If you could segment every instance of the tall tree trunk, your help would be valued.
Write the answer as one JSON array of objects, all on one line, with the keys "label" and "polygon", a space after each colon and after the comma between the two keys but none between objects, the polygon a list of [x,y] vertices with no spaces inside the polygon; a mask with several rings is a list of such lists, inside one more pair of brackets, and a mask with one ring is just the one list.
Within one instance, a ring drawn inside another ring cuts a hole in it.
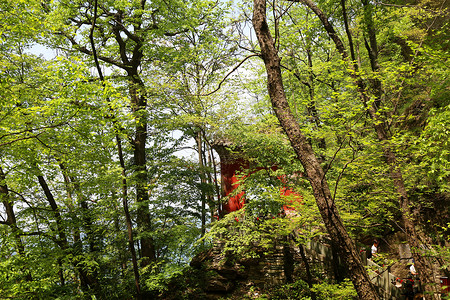
[{"label": "tall tree trunk", "polygon": [[132,142],[134,153],[134,162],[136,186],[137,216],[137,223],[139,231],[143,233],[140,239],[141,245],[142,265],[145,266],[151,262],[156,260],[156,256],[153,239],[151,235],[152,228],[151,223],[149,207],[148,171],[147,168],[146,145],[148,133],[147,128],[148,123],[146,113],[147,100],[146,100],[144,84],[137,74],[137,68],[127,75],[132,79],[130,83],[130,92],[132,101],[132,105],[135,121],[135,136]]},{"label": "tall tree trunk", "polygon": [[398,165],[396,156],[389,143],[391,137],[389,133],[389,126],[383,116],[379,111],[382,104],[382,85],[380,81],[376,76],[380,68],[378,60],[378,47],[373,17],[372,4],[367,0],[362,0],[364,12],[364,21],[367,28],[367,33],[369,41],[365,43],[369,58],[370,58],[371,66],[375,78],[371,79],[368,85],[371,88],[374,99],[372,106],[369,109],[369,113],[374,123],[374,127],[378,138],[384,146],[383,153],[390,170],[390,174],[397,192],[399,199],[399,206],[409,245],[410,245],[417,269],[420,270],[419,277],[425,289],[426,294],[424,295],[426,299],[438,299],[438,291],[434,280],[432,263],[420,252],[421,247],[420,238],[416,230],[414,216],[412,209],[413,205],[410,200],[407,192],[400,167]]},{"label": "tall tree trunk", "polygon": [[62,249],[67,249],[68,247],[68,242],[65,231],[65,226],[63,225],[63,221],[61,215],[59,211],[59,208],[42,174],[37,176],[40,185],[46,196],[47,201],[49,204],[52,210],[55,217],[58,236],[58,244],[61,248]]},{"label": "tall tree trunk", "polygon": [[[108,97],[107,100],[112,119],[113,127],[117,131],[115,135],[118,154],[121,168],[122,182],[122,204],[124,211],[127,229],[128,245],[132,260],[133,271],[137,296],[138,300],[142,299],[140,284],[140,276],[138,267],[136,251],[134,246],[134,242],[132,222],[128,204],[128,187],[126,174],[126,170],[122,147],[122,142],[118,133],[119,127],[113,109],[110,104],[111,102]],[[100,66],[95,45],[93,36],[96,24],[98,5],[98,1],[94,0],[94,15],[89,36],[95,64],[101,81],[104,88],[105,88],[104,76]]]},{"label": "tall tree trunk", "polygon": [[308,259],[305,254],[304,247],[303,245],[299,244],[298,246],[301,257],[305,265],[305,269],[307,277],[307,284],[311,291],[311,298],[312,300],[316,300],[317,299],[315,291],[313,289],[313,277],[311,273],[310,265],[309,264]]},{"label": "tall tree trunk", "polygon": [[[16,215],[15,214],[12,200],[11,200],[8,188],[6,181],[6,176],[1,166],[0,167],[0,199],[5,207],[7,217],[6,221],[1,223],[10,227],[13,238],[16,244],[16,248],[19,255],[24,256],[25,254],[25,247],[22,240],[20,236],[20,231],[17,225]],[[29,271],[25,269],[24,272],[26,281],[32,281],[31,275]]]},{"label": "tall tree trunk", "polygon": [[[63,223],[59,209],[53,196],[43,176],[41,175],[37,175],[39,183],[45,194],[51,208],[55,216],[58,235],[57,243],[62,250],[66,250],[69,248],[67,239],[65,231],[65,226],[61,223]],[[57,260],[60,270],[59,269],[60,280],[63,285],[64,281],[62,267],[62,261],[60,256]]]},{"label": "tall tree trunk", "polygon": [[[214,181],[212,177],[211,171],[207,171],[207,183],[209,187],[208,190],[207,196],[207,200],[209,208],[210,218],[210,222],[213,222],[215,213],[216,207],[214,199]],[[208,142],[206,147],[206,145],[205,144],[206,151],[205,156],[207,156],[207,160],[206,165],[207,163],[208,170],[213,170],[212,150]]]},{"label": "tall tree trunk", "polygon": [[[316,104],[315,93],[315,88],[313,72],[313,64],[311,46],[312,41],[308,41],[306,50],[309,72],[310,72],[309,79],[307,85],[310,97],[309,102],[307,105],[307,112],[311,119],[314,123],[317,128],[322,128],[322,123],[319,117]],[[324,137],[318,139],[318,147],[323,150],[326,150],[326,142]],[[325,157],[322,153],[319,158],[322,163],[325,159]]]},{"label": "tall tree trunk", "polygon": [[220,217],[222,212],[221,205],[222,205],[221,201],[220,188],[218,183],[217,174],[217,166],[214,158],[213,149],[210,144],[210,155],[213,168],[214,178],[214,187],[217,199],[217,204],[216,202],[217,210],[217,217]]},{"label": "tall tree trunk", "polygon": [[200,181],[201,203],[201,236],[205,236],[204,235],[206,231],[206,189],[205,191],[206,185],[205,167],[204,162],[204,155],[202,139],[202,133],[200,129],[199,129],[197,133],[196,138],[198,153],[199,164],[200,174]]},{"label": "tall tree trunk", "polygon": [[[98,61],[101,60],[109,65],[113,65],[125,71],[127,75],[130,98],[130,105],[134,115],[135,127],[135,131],[134,136],[128,136],[133,150],[133,168],[136,191],[137,213],[137,225],[138,231],[142,234],[140,238],[142,265],[145,266],[156,259],[154,243],[151,233],[152,228],[148,200],[149,202],[148,183],[149,181],[146,163],[147,122],[147,114],[146,116],[147,103],[144,83],[139,76],[139,71],[143,57],[144,37],[142,25],[143,21],[143,14],[146,4],[145,0],[139,2],[139,12],[135,12],[133,16],[133,26],[128,28],[123,26],[124,12],[119,10],[108,11],[105,7],[97,5],[97,1],[90,0],[90,7],[94,9],[94,17],[97,18],[97,9],[103,10],[98,15],[105,14],[113,16],[113,24],[108,24],[109,28],[108,32],[112,34],[112,39],[114,39],[118,48],[118,53],[110,56],[98,55],[94,52],[95,48],[93,37],[93,31],[96,27],[94,18],[86,17],[84,24],[91,24],[90,47],[86,47],[78,43],[76,39],[69,33],[61,32],[77,51],[93,57],[98,68]],[[44,4],[44,10],[50,13],[50,8]],[[125,40],[124,35],[128,37]]]},{"label": "tall tree trunk", "polygon": [[310,265],[305,253],[304,246],[300,243],[299,242],[296,237],[297,233],[296,234],[295,232],[291,234],[291,237],[294,243],[298,246],[300,255],[304,264],[307,278],[307,284],[311,291],[311,298],[312,300],[316,300],[317,299],[316,294],[313,290],[313,277],[311,271]]},{"label": "tall tree trunk", "polygon": [[141,294],[140,281],[139,268],[138,268],[136,251],[134,245],[134,241],[132,223],[131,216],[129,211],[128,200],[126,174],[125,162],[124,161],[121,143],[121,141],[118,135],[116,135],[116,142],[118,150],[119,159],[122,171],[122,201],[126,222],[127,229],[128,245],[132,260],[133,270],[137,295],[137,299],[139,300],[142,298]]},{"label": "tall tree trunk", "polygon": [[358,66],[356,61],[356,57],[354,47],[352,35],[348,24],[348,18],[347,14],[346,5],[345,7],[346,0],[341,0],[341,5],[345,29],[348,40],[352,63],[353,63],[353,67],[355,71],[358,71]]},{"label": "tall tree trunk", "polygon": [[[416,229],[414,215],[412,209],[413,205],[410,200],[406,189],[401,171],[397,163],[396,155],[389,146],[384,146],[383,152],[390,170],[390,175],[394,183],[399,199],[399,207],[401,212],[402,220],[415,264],[418,276],[425,290],[424,299],[439,299],[439,288],[434,279],[433,268],[432,264],[422,252],[423,248],[421,244],[421,239]],[[374,125],[379,140],[383,142],[388,142],[389,140],[385,131],[382,127],[381,123]],[[373,107],[369,112],[376,123],[377,116]]]},{"label": "tall tree trunk", "polygon": [[266,4],[265,0],[254,0],[253,17],[253,26],[255,30],[261,50],[261,55],[265,63],[268,79],[268,90],[273,108],[297,155],[305,170],[308,179],[312,187],[316,202],[330,237],[338,247],[338,251],[341,258],[348,267],[350,276],[358,294],[361,299],[369,299],[373,300],[380,299],[363,265],[360,257],[340,218],[337,208],[334,203],[324,172],[319,162],[306,138],[302,133],[299,125],[293,116],[286,98],[281,75],[280,62],[266,19]]}]

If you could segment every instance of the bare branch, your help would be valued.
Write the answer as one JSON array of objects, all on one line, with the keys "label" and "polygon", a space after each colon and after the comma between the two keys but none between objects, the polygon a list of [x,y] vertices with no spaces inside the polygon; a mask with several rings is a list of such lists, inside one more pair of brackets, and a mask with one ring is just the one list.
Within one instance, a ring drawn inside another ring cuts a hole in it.
[{"label": "bare branch", "polygon": [[321,21],[329,36],[333,41],[335,44],[337,49],[342,56],[343,58],[347,58],[348,54],[346,52],[344,44],[337,34],[332,24],[330,23],[326,14],[310,0],[288,0],[290,1],[302,3],[312,10],[320,20]]},{"label": "bare branch", "polygon": [[220,82],[217,88],[211,92],[206,94],[200,95],[201,96],[208,96],[213,94],[218,91],[221,87],[221,86],[226,79],[235,71],[248,59],[252,57],[259,56],[261,55],[257,54],[251,54],[243,59],[240,63],[229,72],[225,75],[225,76]]},{"label": "bare branch", "polygon": [[[58,32],[57,34],[61,35],[67,38],[72,45],[72,47],[82,53],[92,56],[92,51],[88,49],[84,46],[82,46],[77,42],[76,42],[74,38],[66,33],[62,32]],[[116,66],[120,68],[125,69],[127,68],[127,65],[116,60],[110,57],[99,55],[98,58],[103,61]]]}]

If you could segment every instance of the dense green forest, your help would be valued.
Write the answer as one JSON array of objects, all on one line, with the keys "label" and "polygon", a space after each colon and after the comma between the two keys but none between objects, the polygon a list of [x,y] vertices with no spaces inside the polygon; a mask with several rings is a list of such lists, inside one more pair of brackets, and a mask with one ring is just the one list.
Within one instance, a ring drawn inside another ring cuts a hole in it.
[{"label": "dense green forest", "polygon": [[[394,0],[387,2],[360,0],[262,0],[229,2],[213,0],[0,0],[0,299],[162,299],[174,279],[189,275],[191,258],[205,250],[235,224],[233,213],[217,220],[219,206],[228,199],[221,194],[220,160],[213,146],[224,139],[250,161],[254,171],[244,170],[239,191],[246,190],[247,206],[238,216],[249,216],[238,224],[243,235],[230,237],[225,248],[239,256],[247,253],[253,241],[267,246],[275,237],[297,231],[299,244],[318,235],[328,235],[348,269],[352,288],[360,299],[379,299],[354,246],[401,231],[410,247],[428,299],[436,299],[439,288],[433,281],[433,272],[450,275],[450,177],[449,2],[444,0]],[[256,216],[275,214],[285,204],[279,194],[281,177],[286,178],[282,183],[303,196],[296,218],[268,218],[255,225]]]}]

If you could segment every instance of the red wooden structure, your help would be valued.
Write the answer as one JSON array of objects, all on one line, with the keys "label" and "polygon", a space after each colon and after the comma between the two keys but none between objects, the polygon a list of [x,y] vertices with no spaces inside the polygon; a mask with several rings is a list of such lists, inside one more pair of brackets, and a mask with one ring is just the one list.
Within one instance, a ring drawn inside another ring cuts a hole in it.
[{"label": "red wooden structure", "polygon": [[[221,182],[222,197],[230,195],[239,185],[238,173],[245,169],[249,169],[249,162],[237,153],[234,153],[228,150],[226,142],[223,142],[214,144],[214,148],[220,156]],[[226,203],[222,203],[219,206],[219,216],[222,216],[226,214],[243,208],[245,201],[244,192],[241,192],[234,196],[230,197]]]},{"label": "red wooden structure", "polygon": [[[238,150],[232,152],[228,150],[229,144],[228,146],[223,142],[214,144],[214,148],[220,156],[221,176],[221,180],[222,196],[225,197],[230,195],[233,191],[239,187],[240,176],[238,174],[243,171],[250,169],[250,164]],[[222,216],[226,214],[243,208],[245,204],[245,192],[243,191],[228,198],[227,203],[222,203],[219,207],[219,216]],[[291,198],[291,200],[286,202],[301,202],[302,196],[289,188],[285,187],[280,189],[280,195]],[[284,214],[288,215],[294,211],[293,207],[289,205],[283,205]],[[284,178],[278,178],[284,183]],[[276,166],[271,168],[275,170]],[[258,168],[255,170],[259,170],[263,168]]]}]

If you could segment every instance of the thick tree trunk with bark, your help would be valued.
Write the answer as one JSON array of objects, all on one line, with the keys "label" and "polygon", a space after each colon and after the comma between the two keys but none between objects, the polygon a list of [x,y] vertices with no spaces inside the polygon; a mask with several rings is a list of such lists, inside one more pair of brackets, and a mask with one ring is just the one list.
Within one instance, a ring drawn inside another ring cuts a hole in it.
[{"label": "thick tree trunk with bark", "polygon": [[[140,80],[135,77],[130,88],[132,100],[132,106],[136,122],[135,131],[136,129],[135,137],[133,141],[134,155],[134,161],[136,184],[136,200],[138,204],[137,209],[137,222],[140,232],[144,232],[140,240],[141,242],[141,253],[143,260],[142,262],[144,266],[148,265],[151,261],[155,261],[156,257],[153,239],[150,234],[151,230],[151,223],[149,207],[148,173],[147,166],[146,149],[147,135],[147,120],[145,115],[146,103],[145,95],[141,94],[143,93],[144,84]],[[132,78],[138,75],[133,73]]]},{"label": "thick tree trunk with bark", "polygon": [[380,299],[362,263],[360,256],[346,230],[341,220],[333,199],[322,168],[310,145],[303,134],[289,107],[283,87],[280,64],[280,59],[274,46],[274,41],[270,33],[266,18],[266,5],[265,0],[254,0],[253,20],[253,24],[261,49],[261,54],[266,67],[268,79],[268,91],[274,110],[296,153],[304,168],[309,181],[311,184],[316,201],[323,220],[330,237],[337,246],[340,257],[348,267],[350,276],[360,298],[373,300]]},{"label": "thick tree trunk with bark", "polygon": [[[91,24],[90,41],[90,48],[80,43],[69,33],[61,32],[78,52],[94,57],[97,67],[100,60],[110,65],[115,66],[125,71],[129,82],[130,104],[134,115],[135,125],[135,132],[134,136],[129,136],[133,149],[134,171],[136,185],[137,219],[136,221],[139,233],[144,233],[140,236],[142,263],[144,267],[150,262],[156,260],[156,256],[154,243],[151,233],[152,228],[148,201],[149,197],[148,183],[149,181],[147,169],[146,145],[148,133],[147,130],[147,115],[146,117],[147,103],[145,86],[139,75],[139,71],[144,56],[143,52],[144,42],[142,25],[143,23],[142,15],[146,5],[146,1],[140,1],[139,8],[133,15],[133,25],[128,27],[124,24],[128,16],[125,16],[123,11],[109,10],[104,6],[97,5],[97,1],[90,0],[91,6],[94,10],[94,18],[87,18],[81,22],[84,24]],[[115,40],[118,50],[116,54],[110,56],[98,54],[94,46],[93,32],[97,16],[106,14],[114,19],[113,23],[108,25],[108,30],[103,32],[97,31],[97,34],[105,38],[104,32],[113,33],[107,39]],[[50,7],[44,6],[44,9],[49,13]],[[97,14],[97,10],[101,11]]]}]

